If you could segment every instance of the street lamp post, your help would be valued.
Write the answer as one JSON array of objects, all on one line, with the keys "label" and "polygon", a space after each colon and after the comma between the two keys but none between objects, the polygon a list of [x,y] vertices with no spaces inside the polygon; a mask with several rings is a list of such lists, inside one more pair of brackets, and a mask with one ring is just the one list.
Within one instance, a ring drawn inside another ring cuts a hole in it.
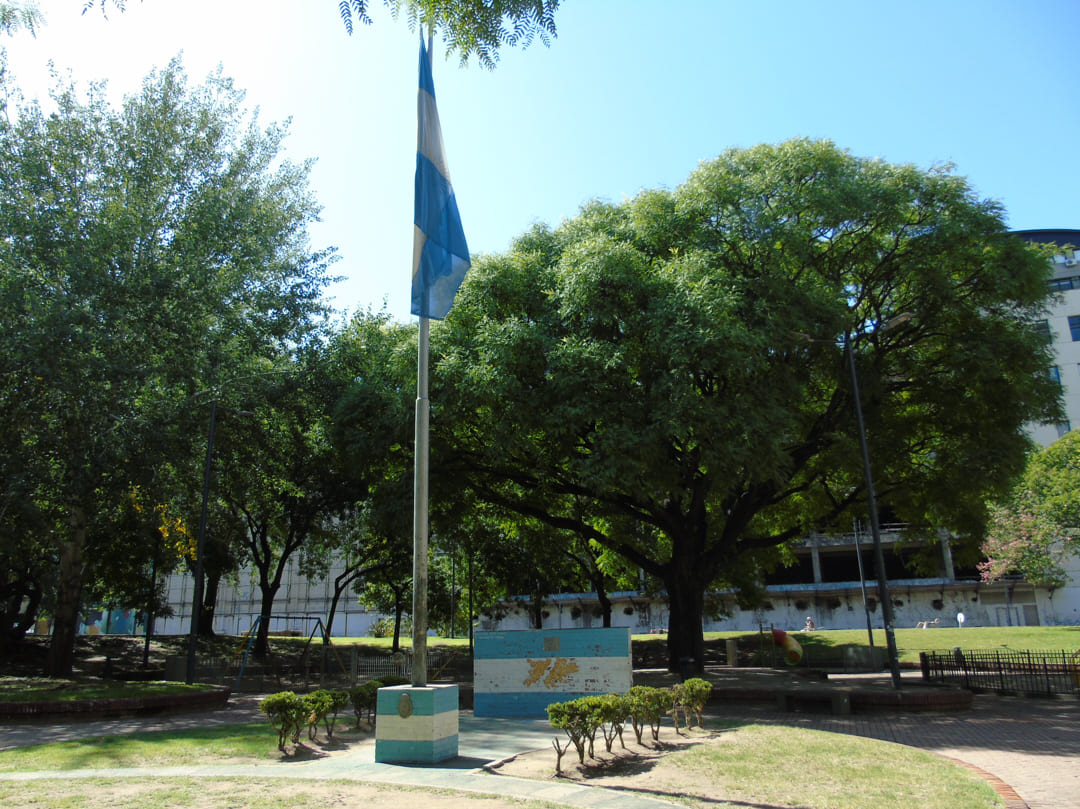
[{"label": "street lamp post", "polygon": [[[850,370],[854,405],[863,464],[873,544],[875,565],[879,595],[885,628],[888,657],[893,687],[897,689],[901,688],[898,654],[895,638],[893,609],[886,576],[873,478],[855,361],[851,338],[845,335],[845,350],[847,354]],[[886,324],[885,328],[899,321],[894,321]]]},{"label": "street lamp post", "polygon": [[857,564],[859,573],[861,594],[866,620],[871,660],[873,660],[875,646],[874,645],[872,622],[867,600],[866,587],[866,581],[861,550],[861,542],[858,529],[858,524],[853,525]]}]

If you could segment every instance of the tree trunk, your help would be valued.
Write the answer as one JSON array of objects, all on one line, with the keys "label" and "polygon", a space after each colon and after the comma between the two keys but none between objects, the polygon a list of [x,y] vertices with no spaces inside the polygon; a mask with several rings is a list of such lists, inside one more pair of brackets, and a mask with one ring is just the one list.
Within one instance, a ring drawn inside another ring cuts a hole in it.
[{"label": "tree trunk", "polygon": [[334,590],[330,607],[324,629],[326,639],[331,637],[333,625],[340,600],[348,588],[366,571],[356,568],[347,570],[337,576],[334,581]]},{"label": "tree trunk", "polygon": [[596,592],[602,613],[602,626],[605,628],[611,628],[612,624],[612,603],[607,594],[606,589],[602,585],[596,587]]},{"label": "tree trunk", "polygon": [[199,613],[197,625],[197,633],[199,637],[213,638],[216,634],[213,627],[221,573],[207,573],[203,600]]},{"label": "tree trunk", "polygon": [[392,646],[392,652],[397,653],[400,649],[400,633],[402,618],[404,610],[404,601],[398,596],[395,602],[395,611],[394,630]]},{"label": "tree trunk", "polygon": [[260,619],[253,653],[257,658],[264,659],[269,655],[269,628],[273,605],[279,587],[278,583],[269,585],[261,586],[261,600]]},{"label": "tree trunk", "polygon": [[528,608],[531,628],[538,630],[543,629],[543,596],[538,594],[534,593],[530,600]]},{"label": "tree trunk", "polygon": [[689,570],[677,568],[664,577],[669,603],[668,656],[668,670],[672,672],[688,671],[698,673],[702,672],[704,667],[704,640],[703,635],[704,595],[708,582],[702,582]]},{"label": "tree trunk", "polygon": [[3,607],[0,613],[0,656],[7,653],[8,644],[18,643],[34,624],[43,598],[43,592],[39,586],[26,575],[6,585],[3,594]]},{"label": "tree trunk", "polygon": [[335,587],[324,628],[324,639],[330,639],[332,632],[332,627],[335,619],[339,601],[344,589]]},{"label": "tree trunk", "polygon": [[68,540],[60,544],[59,569],[57,588],[57,602],[54,614],[53,628],[46,671],[47,676],[59,678],[71,677],[74,661],[74,648],[77,634],[85,570],[84,554],[87,531],[85,513],[81,508],[74,508],[69,523],[70,534]]}]

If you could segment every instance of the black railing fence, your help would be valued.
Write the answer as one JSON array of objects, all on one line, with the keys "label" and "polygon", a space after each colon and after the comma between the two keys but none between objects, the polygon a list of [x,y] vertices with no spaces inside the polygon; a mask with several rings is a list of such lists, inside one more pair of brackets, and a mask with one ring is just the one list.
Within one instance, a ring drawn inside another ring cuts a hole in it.
[{"label": "black railing fence", "polygon": [[958,647],[948,651],[924,652],[920,654],[923,677],[926,681],[958,685],[976,692],[991,691],[1001,694],[1050,697],[1066,695],[1080,696],[1080,650],[1023,651],[1019,650],[965,651]]}]

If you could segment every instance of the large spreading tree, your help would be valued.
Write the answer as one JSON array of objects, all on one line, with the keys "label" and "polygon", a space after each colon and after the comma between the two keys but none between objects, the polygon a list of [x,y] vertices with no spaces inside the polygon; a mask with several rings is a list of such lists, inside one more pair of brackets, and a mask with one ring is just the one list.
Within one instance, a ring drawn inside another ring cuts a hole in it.
[{"label": "large spreading tree", "polygon": [[1000,204],[981,198],[946,166],[927,170],[856,157],[826,141],[797,140],[730,151],[702,165],[676,190],[645,191],[623,204],[592,203],[556,229],[537,226],[501,255],[478,257],[443,328],[434,330],[433,435],[434,469],[466,479],[478,495],[501,507],[591,539],[663,583],[669,604],[669,664],[702,659],[705,595],[712,587],[750,588],[794,540],[867,513],[846,345],[855,354],[879,498],[895,516],[932,542],[944,528],[962,539],[980,536],[987,496],[1004,491],[1025,458],[1025,422],[1056,419],[1058,390],[1048,378],[1049,351],[1034,325],[1047,304],[1047,261],[1008,233]]}]

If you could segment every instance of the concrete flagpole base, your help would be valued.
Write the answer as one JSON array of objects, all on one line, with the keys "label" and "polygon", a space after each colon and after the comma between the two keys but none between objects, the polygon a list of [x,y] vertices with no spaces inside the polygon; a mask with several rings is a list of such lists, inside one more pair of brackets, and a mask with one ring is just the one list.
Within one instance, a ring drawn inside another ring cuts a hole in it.
[{"label": "concrete flagpole base", "polygon": [[375,761],[381,763],[420,764],[436,763],[457,757],[459,746],[459,690],[456,684],[422,686],[394,686],[379,688],[377,696]]}]

